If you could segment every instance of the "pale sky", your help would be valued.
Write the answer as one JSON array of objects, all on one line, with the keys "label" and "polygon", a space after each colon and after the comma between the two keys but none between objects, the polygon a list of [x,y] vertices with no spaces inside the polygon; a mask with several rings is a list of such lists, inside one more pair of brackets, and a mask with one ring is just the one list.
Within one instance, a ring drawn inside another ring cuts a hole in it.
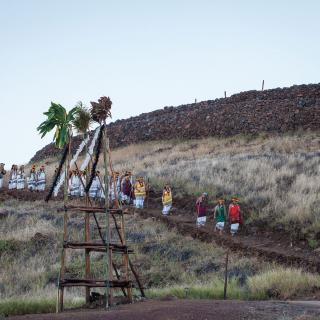
[{"label": "pale sky", "polygon": [[55,101],[70,109],[80,100],[87,104],[103,95],[110,96],[113,101],[113,119],[126,118],[167,106],[181,104],[222,97],[225,89],[228,95],[246,90],[259,89],[264,78],[266,89],[297,84],[320,82],[320,1],[314,0],[223,1],[207,0],[157,0],[100,0],[0,0],[0,104],[1,118],[0,131],[1,137],[0,162],[5,162],[8,169],[12,163],[26,163],[37,150],[52,140],[53,133],[42,141],[36,131],[36,126],[45,119],[42,113],[48,109],[51,101]]}]

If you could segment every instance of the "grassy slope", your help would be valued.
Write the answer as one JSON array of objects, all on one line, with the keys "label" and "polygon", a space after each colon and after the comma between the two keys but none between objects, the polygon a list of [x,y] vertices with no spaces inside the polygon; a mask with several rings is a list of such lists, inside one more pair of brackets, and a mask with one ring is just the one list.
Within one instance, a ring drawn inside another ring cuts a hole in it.
[{"label": "grassy slope", "polygon": [[[146,143],[113,150],[112,157],[116,169],[131,169],[137,174],[148,175],[155,186],[160,186],[166,181],[193,194],[207,190],[212,200],[219,192],[229,196],[234,193],[239,193],[245,203],[254,208],[247,221],[263,222],[271,227],[278,226],[292,232],[299,231],[299,236],[308,238],[314,247],[318,246],[317,238],[320,228],[317,209],[319,202],[319,155],[320,135],[315,133],[272,137],[265,135],[254,137],[235,137],[224,139],[214,138],[184,142],[174,141]],[[0,312],[14,300],[37,299],[44,296],[52,302],[56,296],[55,286],[59,267],[59,240],[61,239],[62,219],[56,212],[57,203],[53,203],[46,207],[40,202],[34,203],[11,200],[0,204],[0,209],[10,214],[1,220],[0,229],[0,298],[6,301],[0,305]],[[180,297],[222,297],[222,276],[224,254],[221,249],[170,232],[153,221],[141,221],[137,216],[128,220],[128,235],[137,253],[135,257],[136,263],[143,272],[146,285],[151,288],[149,296],[162,296],[170,293]],[[230,297],[253,298],[279,297],[284,298],[311,293],[320,283],[319,277],[307,274],[303,276],[299,270],[281,268],[251,259],[231,256],[231,268]],[[70,259],[70,273],[82,274],[83,257],[76,252]],[[81,222],[75,221],[75,232],[72,236],[76,239],[82,236]],[[56,159],[48,159],[47,170],[51,176],[56,164]],[[74,290],[68,293],[70,300],[82,296],[82,291]],[[97,255],[94,272],[98,273],[102,258]],[[40,232],[45,238],[34,236]]]},{"label": "grassy slope", "polygon": [[[7,213],[0,226],[0,301],[0,314],[16,314],[42,312],[51,312],[54,308],[56,292],[56,283],[59,267],[59,254],[62,226],[62,217],[55,210],[63,204],[55,202],[48,207],[41,202],[21,202],[10,200],[1,204],[0,210]],[[129,216],[127,220],[127,238],[136,253],[132,258],[141,275],[149,297],[160,297],[172,295],[182,298],[223,298],[223,278],[225,251],[211,243],[205,243],[167,230],[165,226],[156,222],[152,219],[142,220],[137,216]],[[229,271],[230,280],[228,294],[229,298],[246,299],[291,298],[304,295],[312,295],[314,289],[320,288],[320,277],[289,268],[286,269],[254,258],[247,258],[231,253]],[[84,256],[78,252],[72,252],[68,259],[68,273],[73,276],[83,276],[84,266]],[[68,306],[76,306],[82,303],[84,292],[80,289],[71,289],[67,291]],[[83,221],[75,217],[69,222],[73,225],[72,239],[77,240],[83,238]],[[95,254],[92,271],[95,276],[102,277],[103,259],[101,254]]]},{"label": "grassy slope", "polygon": [[262,223],[269,227],[289,231],[296,237],[307,238],[312,246],[317,247],[320,236],[319,210],[320,200],[320,186],[319,182],[320,168],[320,158],[319,154],[320,140],[320,134],[314,133],[298,133],[294,135],[278,136],[261,135],[256,137],[242,136],[221,139],[215,138],[182,142],[172,141],[135,145],[115,150],[113,156],[116,169],[122,170],[128,168],[139,174],[148,175],[155,185],[162,186],[164,182],[169,182],[176,187],[182,188],[191,194],[195,194],[206,191],[213,201],[218,194],[222,194],[229,198],[233,194],[239,194],[248,207],[254,208],[247,217],[248,222]]}]

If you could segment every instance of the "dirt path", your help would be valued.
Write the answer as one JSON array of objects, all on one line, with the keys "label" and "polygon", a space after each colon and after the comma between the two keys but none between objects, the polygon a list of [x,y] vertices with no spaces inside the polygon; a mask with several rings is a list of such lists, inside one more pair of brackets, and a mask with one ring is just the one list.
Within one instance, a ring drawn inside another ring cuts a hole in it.
[{"label": "dirt path", "polygon": [[291,246],[290,241],[287,235],[281,233],[261,232],[251,235],[241,233],[233,237],[227,233],[220,235],[214,231],[214,220],[208,219],[206,227],[197,228],[195,224],[195,217],[187,210],[177,208],[174,213],[167,217],[162,215],[161,208],[156,204],[160,202],[152,198],[149,208],[139,211],[140,216],[144,218],[148,218],[152,217],[164,223],[170,228],[174,228],[184,235],[191,236],[205,242],[214,242],[233,251],[240,252],[247,256],[256,256],[288,266],[300,267],[312,272],[320,272],[320,256],[305,246],[303,247],[297,245]]},{"label": "dirt path", "polygon": [[277,320],[288,319],[286,320],[300,319],[311,320],[320,315],[320,311],[319,307],[277,302],[254,302],[232,301],[194,300],[177,300],[163,301],[153,300],[151,301],[141,302],[130,305],[123,305],[108,311],[98,310],[90,311],[92,310],[71,311],[61,314],[30,315],[10,317],[7,319],[26,320],[38,320],[42,319],[47,320],[62,320],[66,319],[73,320],[157,320],[245,320]]}]

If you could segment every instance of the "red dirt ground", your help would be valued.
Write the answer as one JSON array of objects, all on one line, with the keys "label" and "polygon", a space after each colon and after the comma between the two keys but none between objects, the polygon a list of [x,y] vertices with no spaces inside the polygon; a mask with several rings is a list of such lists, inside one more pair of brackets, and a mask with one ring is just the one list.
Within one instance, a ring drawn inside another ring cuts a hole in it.
[{"label": "red dirt ground", "polygon": [[155,300],[151,301],[141,302],[130,305],[124,305],[114,308],[110,311],[98,310],[92,310],[70,311],[60,314],[52,314],[30,315],[10,317],[7,319],[26,320],[38,320],[42,319],[47,320],[62,320],[66,319],[73,320],[156,320],[253,320],[266,320],[295,319],[299,320],[318,319],[313,317],[320,316],[320,310],[319,306],[310,306],[302,304],[293,304],[278,302],[254,302],[232,301],[191,300],[172,300],[162,301]]}]

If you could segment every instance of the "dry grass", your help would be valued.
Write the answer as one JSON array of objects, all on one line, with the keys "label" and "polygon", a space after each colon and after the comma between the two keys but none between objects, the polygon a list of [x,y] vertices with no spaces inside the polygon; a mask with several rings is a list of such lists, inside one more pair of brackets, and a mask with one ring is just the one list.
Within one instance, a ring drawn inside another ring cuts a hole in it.
[{"label": "dry grass", "polygon": [[246,137],[242,136],[220,139],[214,138],[183,142],[173,141],[141,144],[115,150],[112,155],[114,160],[115,168],[119,170],[131,169],[138,174],[149,176],[154,185],[162,186],[167,181],[176,187],[180,187],[193,194],[206,191],[213,200],[218,193],[229,197],[233,194],[239,194],[244,202],[254,209],[254,215],[245,217],[250,220],[255,219],[266,221],[268,225],[286,228],[290,232],[296,233],[297,228],[308,237],[313,238],[320,230],[320,225],[317,212],[320,202],[320,187],[318,180],[320,173],[320,158],[318,150],[320,145],[320,135],[315,133],[298,135]]},{"label": "dry grass", "polygon": [[320,276],[310,274],[298,269],[282,268],[278,267],[272,268],[254,276],[248,279],[248,287],[252,297],[262,298],[269,297],[274,297],[282,299],[286,299],[311,293],[315,289],[319,289],[320,285]]},{"label": "dry grass", "polygon": [[[115,169],[120,171],[129,169],[138,175],[148,176],[151,180],[153,185],[160,188],[163,184],[167,182],[192,194],[197,194],[204,191],[208,192],[211,199],[215,199],[217,194],[222,194],[229,198],[232,194],[239,194],[244,202],[253,209],[250,216],[245,216],[247,221],[263,220],[269,226],[287,230],[293,234],[309,239],[315,239],[320,232],[320,221],[318,217],[318,209],[320,202],[320,186],[318,179],[320,172],[320,134],[299,132],[294,135],[271,136],[264,134],[257,136],[238,136],[226,138],[209,138],[200,140],[178,141],[166,141],[150,142],[123,147],[112,151],[112,158]],[[54,159],[46,159],[46,165],[49,178],[51,178],[58,161]],[[100,169],[104,166],[100,160]]]}]

